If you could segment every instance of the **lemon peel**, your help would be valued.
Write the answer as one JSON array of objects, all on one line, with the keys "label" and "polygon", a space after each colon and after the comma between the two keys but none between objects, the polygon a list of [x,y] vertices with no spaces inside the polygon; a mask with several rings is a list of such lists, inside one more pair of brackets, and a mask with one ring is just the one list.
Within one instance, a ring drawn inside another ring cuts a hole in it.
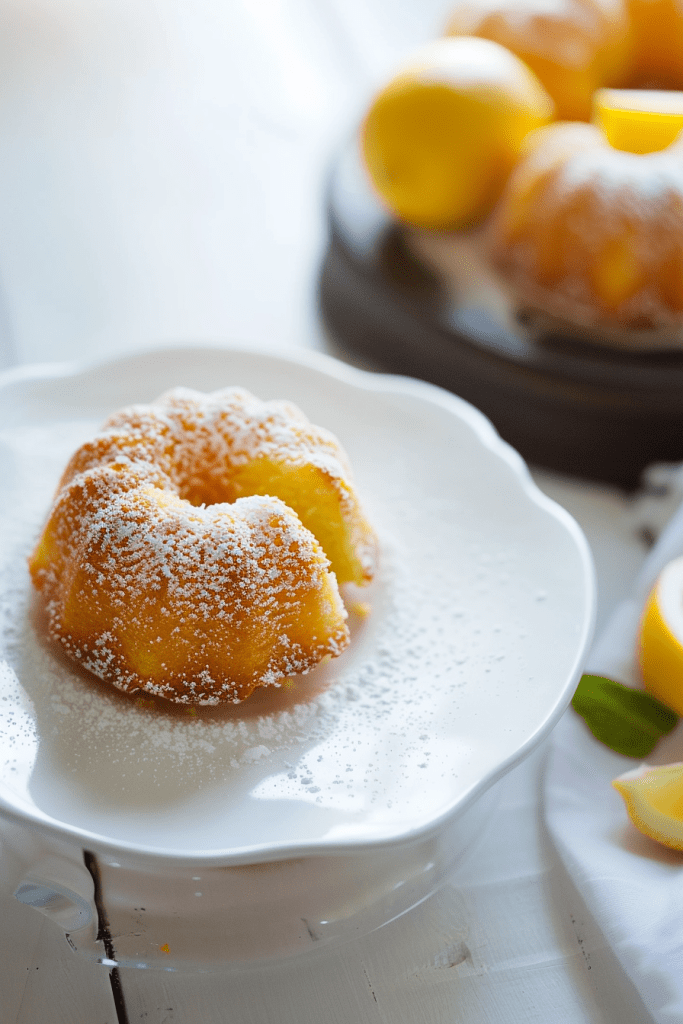
[{"label": "lemon peel", "polygon": [[415,226],[429,228],[458,228],[474,224],[488,214],[498,199],[529,132],[548,123],[554,115],[554,104],[531,69],[502,45],[483,39],[464,36],[438,39],[421,48],[373,100],[361,130],[361,147],[365,164],[377,193],[397,218]]},{"label": "lemon peel", "polygon": [[647,691],[678,714],[683,716],[683,556],[668,563],[661,572],[648,597],[640,623],[638,656],[644,684]]},{"label": "lemon peel", "polygon": [[629,817],[638,830],[650,838],[671,849],[683,851],[683,762],[656,767],[644,763],[637,768],[623,774],[614,780],[612,784],[624,800]]},{"label": "lemon peel", "polygon": [[671,145],[683,129],[683,92],[658,90],[616,89],[598,89],[593,98],[593,123],[602,130],[611,146],[616,149],[638,154],[644,154],[662,150]]}]

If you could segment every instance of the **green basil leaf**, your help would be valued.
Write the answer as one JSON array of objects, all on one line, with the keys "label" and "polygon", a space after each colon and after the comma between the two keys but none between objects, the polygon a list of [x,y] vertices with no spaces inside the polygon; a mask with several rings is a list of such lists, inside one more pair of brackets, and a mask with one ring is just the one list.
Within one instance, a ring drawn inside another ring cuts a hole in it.
[{"label": "green basil leaf", "polygon": [[619,754],[641,759],[649,754],[661,736],[671,731],[678,721],[678,716],[670,709],[645,691],[636,690],[604,677],[584,674],[581,679],[572,700],[572,706],[584,719],[589,729],[598,740]]}]

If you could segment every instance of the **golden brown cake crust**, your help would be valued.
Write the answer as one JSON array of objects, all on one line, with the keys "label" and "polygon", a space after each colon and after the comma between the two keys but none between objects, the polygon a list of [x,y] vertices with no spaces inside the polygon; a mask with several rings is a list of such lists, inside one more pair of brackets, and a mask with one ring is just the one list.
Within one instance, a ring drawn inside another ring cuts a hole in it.
[{"label": "golden brown cake crust", "polygon": [[255,688],[307,670],[348,644],[346,614],[326,552],[295,511],[275,494],[258,493],[260,483],[296,494],[310,518],[311,499],[328,501],[327,520],[336,510],[341,541],[334,552],[343,574],[359,583],[372,577],[375,548],[374,536],[362,515],[350,481],[347,460],[334,436],[312,425],[290,402],[262,403],[243,389],[228,389],[208,395],[177,388],[149,406],[135,406],[113,415],[100,434],[76,451],[64,473],[48,522],[30,562],[31,575],[46,601],[50,635],[59,641],[68,655],[95,674],[127,692],[146,691],[188,704],[243,700]]}]

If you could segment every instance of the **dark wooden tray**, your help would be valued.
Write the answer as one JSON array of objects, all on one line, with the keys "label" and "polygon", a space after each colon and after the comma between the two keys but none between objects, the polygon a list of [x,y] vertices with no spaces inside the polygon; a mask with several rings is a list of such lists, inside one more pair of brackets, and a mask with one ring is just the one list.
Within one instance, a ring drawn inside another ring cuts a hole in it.
[{"label": "dark wooden tray", "polygon": [[359,164],[355,145],[351,145],[335,163],[328,196],[329,241],[319,280],[319,306],[326,326],[341,351],[368,361],[382,369],[431,381],[465,398],[487,415],[500,433],[528,462],[577,476],[609,482],[630,490],[636,487],[643,468],[652,462],[683,461],[683,352],[631,353],[585,344],[560,333],[537,334],[520,323],[512,331],[494,303],[472,302],[465,292],[457,297],[415,256],[403,230],[388,217],[373,196]]}]

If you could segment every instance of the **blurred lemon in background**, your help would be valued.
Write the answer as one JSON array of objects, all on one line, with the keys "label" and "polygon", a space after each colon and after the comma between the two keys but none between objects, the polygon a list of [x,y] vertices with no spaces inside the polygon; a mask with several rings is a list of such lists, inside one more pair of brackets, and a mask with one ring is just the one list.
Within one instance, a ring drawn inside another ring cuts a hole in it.
[{"label": "blurred lemon in background", "polygon": [[376,97],[363,123],[361,142],[365,164],[377,192],[397,218],[415,226],[430,228],[460,228],[474,224],[487,215],[498,199],[528,133],[553,119],[554,104],[532,71],[506,48],[491,41],[472,37],[441,38],[425,46]]},{"label": "blurred lemon in background", "polygon": [[683,556],[668,563],[661,573],[649,595],[641,620],[639,642],[639,658],[645,688],[655,697],[676,712],[679,716],[683,716]]}]

